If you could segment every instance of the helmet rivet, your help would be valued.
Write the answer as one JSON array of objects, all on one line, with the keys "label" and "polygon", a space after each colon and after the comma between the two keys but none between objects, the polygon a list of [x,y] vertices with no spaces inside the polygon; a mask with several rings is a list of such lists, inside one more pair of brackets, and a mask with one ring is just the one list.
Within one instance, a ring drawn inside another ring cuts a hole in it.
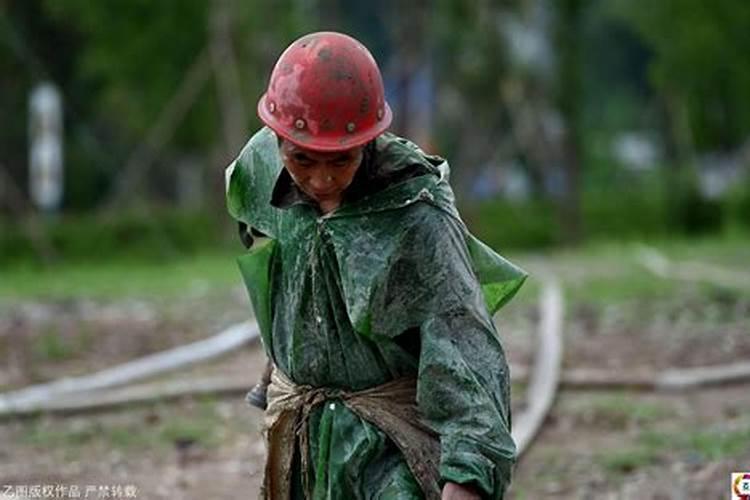
[{"label": "helmet rivet", "polygon": [[268,106],[270,113],[274,113],[276,109],[276,107],[275,102],[271,101],[270,101]]},{"label": "helmet rivet", "polygon": [[295,127],[300,130],[305,128],[305,123],[304,119],[300,118],[295,121]]},{"label": "helmet rivet", "polygon": [[347,132],[351,133],[355,131],[355,125],[353,122],[349,122],[348,124],[347,122],[346,128]]},{"label": "helmet rivet", "polygon": [[383,118],[384,112],[382,108],[381,108],[377,110],[377,119],[380,120]]}]

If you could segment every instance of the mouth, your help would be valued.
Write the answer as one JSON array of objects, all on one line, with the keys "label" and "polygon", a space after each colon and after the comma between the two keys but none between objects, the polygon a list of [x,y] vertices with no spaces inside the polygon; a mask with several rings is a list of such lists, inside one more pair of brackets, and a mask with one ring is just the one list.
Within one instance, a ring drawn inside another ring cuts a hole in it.
[{"label": "mouth", "polygon": [[337,190],[333,189],[332,190],[320,191],[311,190],[310,194],[315,198],[317,199],[324,198],[329,198],[335,196],[337,192]]}]

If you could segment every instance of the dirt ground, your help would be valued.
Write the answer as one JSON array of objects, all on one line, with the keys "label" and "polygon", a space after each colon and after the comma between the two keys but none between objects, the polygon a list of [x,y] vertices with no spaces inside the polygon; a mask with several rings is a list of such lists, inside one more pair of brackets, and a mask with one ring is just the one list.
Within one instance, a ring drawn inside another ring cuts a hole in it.
[{"label": "dirt ground", "polygon": [[730,473],[747,470],[750,462],[750,391],[744,386],[716,388],[681,394],[599,393],[562,391],[551,415],[529,451],[518,464],[510,498],[521,499],[555,498],[574,499],[687,499],[704,500],[729,498]]},{"label": "dirt ground", "polygon": [[[720,499],[729,498],[730,473],[750,470],[750,384],[679,393],[645,393],[618,391],[562,391],[541,434],[518,464],[509,497],[515,499]],[[59,485],[98,488],[106,486],[136,487],[138,499],[217,499],[256,498],[265,450],[259,436],[262,414],[244,403],[243,393],[219,397],[186,398],[76,415],[42,415],[0,421],[0,487]],[[29,303],[0,311],[0,385],[6,390],[62,376],[85,373],[205,336],[247,316],[246,298],[240,289],[222,295],[161,304],[135,301],[113,303],[89,302]],[[709,300],[688,292],[658,303],[636,301],[609,307],[577,302],[568,305],[565,332],[565,367],[622,370],[659,369],[731,362],[750,358],[749,301],[739,298]],[[511,364],[526,365],[532,362],[537,311],[531,302],[508,308],[497,321]],[[174,379],[219,375],[247,377],[249,388],[262,370],[263,359],[257,348],[249,347],[227,357],[170,375]],[[523,388],[514,388],[514,405],[520,405]]]}]

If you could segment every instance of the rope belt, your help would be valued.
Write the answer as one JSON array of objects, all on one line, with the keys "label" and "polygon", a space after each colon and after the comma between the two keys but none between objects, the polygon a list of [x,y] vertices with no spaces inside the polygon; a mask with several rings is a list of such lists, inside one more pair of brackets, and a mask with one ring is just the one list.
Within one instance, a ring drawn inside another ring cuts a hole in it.
[{"label": "rope belt", "polygon": [[312,498],[308,464],[309,449],[308,418],[314,407],[330,399],[339,399],[356,415],[376,426],[392,440],[402,453],[408,466],[418,482],[427,500],[439,500],[441,495],[438,482],[439,476],[440,445],[439,436],[422,422],[416,404],[416,378],[403,378],[357,392],[352,392],[324,387],[297,385],[279,370],[274,368],[267,394],[268,406],[265,415],[265,435],[268,452],[262,491],[262,498],[273,500],[287,500],[291,498],[292,466],[296,443],[299,442],[304,492],[307,499]]}]

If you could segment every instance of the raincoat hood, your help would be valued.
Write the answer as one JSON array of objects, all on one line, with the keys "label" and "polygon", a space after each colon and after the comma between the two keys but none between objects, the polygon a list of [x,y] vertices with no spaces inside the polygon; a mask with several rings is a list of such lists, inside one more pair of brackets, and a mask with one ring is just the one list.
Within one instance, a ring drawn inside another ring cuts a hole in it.
[{"label": "raincoat hood", "polygon": [[[443,211],[458,222],[463,229],[475,272],[482,287],[488,309],[492,315],[515,295],[527,276],[524,271],[501,256],[470,233],[461,219],[455,205],[455,199],[449,183],[450,169],[448,162],[439,156],[426,154],[412,142],[386,132],[375,140],[374,147],[377,162],[366,161],[354,181],[355,189],[364,189],[358,185],[374,182],[380,189],[368,195],[362,195],[321,218],[330,220],[371,216],[376,213],[398,210],[419,202],[427,203]],[[251,138],[235,161],[226,170],[226,181],[228,210],[232,216],[274,239],[278,238],[285,209],[273,204],[274,189],[285,171],[278,152],[277,136],[267,126]],[[365,267],[358,270],[359,276],[351,280],[369,287],[376,280],[378,268]],[[362,307],[350,303],[354,324],[361,324],[356,317]],[[396,232],[404,228],[386,227],[388,231]],[[367,292],[358,292],[355,296],[366,296]],[[384,187],[383,182],[397,181]],[[412,173],[416,168],[418,175]],[[373,248],[373,252],[381,249]]]}]

